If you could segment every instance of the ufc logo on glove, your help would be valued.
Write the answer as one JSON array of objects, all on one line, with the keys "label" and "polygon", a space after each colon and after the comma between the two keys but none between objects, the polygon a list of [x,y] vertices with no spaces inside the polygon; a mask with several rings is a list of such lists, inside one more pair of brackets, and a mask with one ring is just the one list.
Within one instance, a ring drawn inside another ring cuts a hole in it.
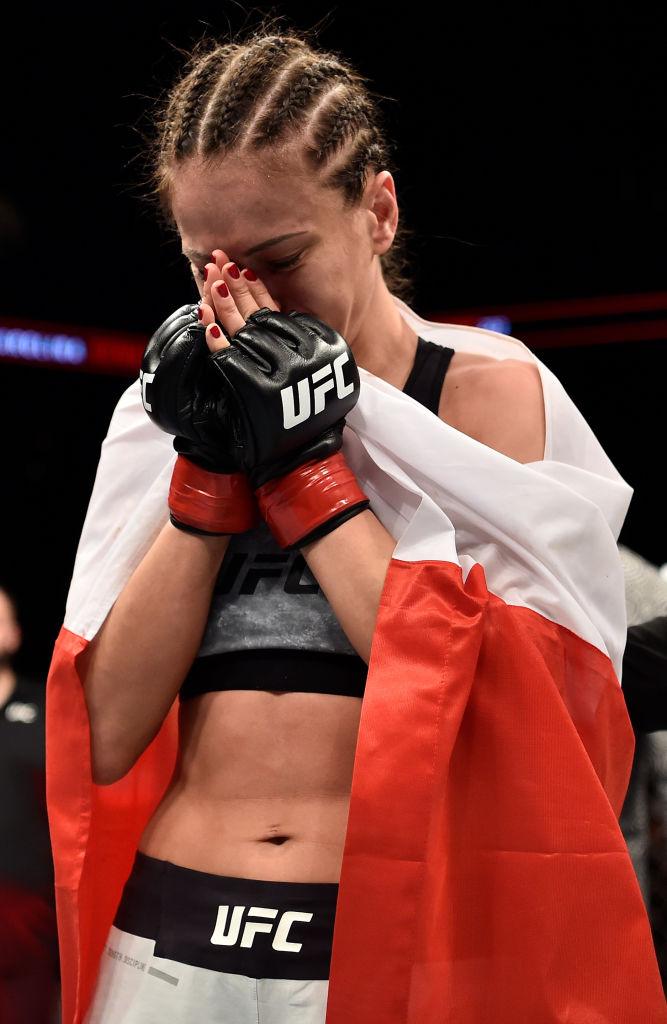
[{"label": "ufc logo on glove", "polygon": [[[273,908],[253,907],[249,908],[248,915],[239,946],[243,948],[251,948],[257,932],[270,933],[275,929],[275,934],[272,941],[272,948],[279,951],[298,952],[302,949],[302,943],[289,942],[287,938],[290,928],[297,921],[308,922],[314,917],[312,913],[284,911],[276,926],[269,921],[274,921],[280,911]],[[227,923],[230,907],[222,904],[218,909],[216,924],[210,942],[217,945],[233,946],[237,943],[246,906],[234,906],[228,932]],[[257,918],[269,919],[268,921],[254,920],[249,919],[251,915]]]},{"label": "ufc logo on glove", "polygon": [[[322,412],[325,406],[325,394],[334,388],[335,381],[337,399],[342,399],[354,392],[354,383],[345,384],[342,367],[349,359],[349,353],[343,352],[332,362],[320,368],[311,375],[303,378],[297,382],[296,389],[293,384],[280,391],[282,401],[284,429],[289,429],[309,419],[311,415],[311,385],[313,398],[312,405],[312,416]],[[295,411],[298,403],[298,413]],[[296,394],[298,401],[294,401]]]},{"label": "ufc logo on glove", "polygon": [[194,304],[177,309],[150,339],[141,365],[141,391],[144,408],[158,427],[175,436],[176,461],[169,490],[169,519],[176,528],[216,535],[239,533],[252,528],[259,513],[283,550],[295,550],[315,541],[368,508],[371,500],[362,491],[342,452],[345,418],[358,401],[360,380],[354,356],[344,337],[325,322],[295,310],[287,314],[264,307],[251,314],[225,347],[210,353]]},{"label": "ufc logo on glove", "polygon": [[139,379],[140,377],[140,383],[142,403],[144,408],[148,413],[152,412],[152,405],[148,402],[147,391],[148,386],[153,383],[156,375],[155,373],[147,373],[140,369]]}]

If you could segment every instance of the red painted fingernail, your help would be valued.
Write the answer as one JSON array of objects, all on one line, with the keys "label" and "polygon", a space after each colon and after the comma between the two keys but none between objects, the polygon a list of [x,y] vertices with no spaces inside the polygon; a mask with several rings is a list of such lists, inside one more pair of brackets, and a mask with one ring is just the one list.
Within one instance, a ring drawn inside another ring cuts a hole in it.
[{"label": "red painted fingernail", "polygon": [[247,268],[243,272],[244,276],[251,282],[257,281],[257,275],[253,271]]},{"label": "red painted fingernail", "polygon": [[217,325],[213,325],[210,329],[210,333],[215,339],[219,339],[221,336],[221,330]]},{"label": "red painted fingernail", "polygon": [[218,292],[221,297],[225,298],[229,296],[229,290],[226,284],[222,280],[214,286]]},{"label": "red painted fingernail", "polygon": [[198,307],[197,314],[199,322],[203,319],[203,312],[201,308],[202,307]]},{"label": "red painted fingernail", "polygon": [[238,266],[234,263],[232,263],[229,268],[228,272],[233,279],[239,279],[240,273]]},{"label": "red painted fingernail", "polygon": [[205,282],[207,280],[208,272],[208,268],[205,266],[203,269],[203,276]]}]

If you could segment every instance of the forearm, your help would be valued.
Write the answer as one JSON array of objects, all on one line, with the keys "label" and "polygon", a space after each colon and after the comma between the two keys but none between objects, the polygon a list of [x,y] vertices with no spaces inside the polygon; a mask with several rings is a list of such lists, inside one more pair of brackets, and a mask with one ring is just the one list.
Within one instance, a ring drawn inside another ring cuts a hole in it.
[{"label": "forearm", "polygon": [[84,655],[82,669],[85,696],[91,724],[93,774],[96,781],[111,782],[125,774],[155,735],[174,701],[181,683],[199,647],[207,619],[213,587],[229,541],[228,537],[203,537],[184,532],[167,523],[123,589],[100,630]]},{"label": "forearm", "polygon": [[387,570],[397,543],[370,510],[365,510],[320,539],[304,547],[302,551],[311,571],[317,580],[348,638],[360,656],[368,663],[378,610]]}]

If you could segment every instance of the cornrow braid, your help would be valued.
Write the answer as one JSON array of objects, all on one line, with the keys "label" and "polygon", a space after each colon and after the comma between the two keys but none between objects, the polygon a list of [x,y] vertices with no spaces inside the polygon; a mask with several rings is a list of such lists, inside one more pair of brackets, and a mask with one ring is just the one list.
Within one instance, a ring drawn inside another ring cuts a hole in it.
[{"label": "cornrow braid", "polygon": [[290,68],[285,80],[280,83],[276,91],[271,97],[271,106],[267,111],[260,115],[253,126],[251,144],[256,150],[275,144],[288,130],[297,128],[303,121],[308,111],[316,102],[320,95],[337,82],[350,80],[350,73],[337,62],[328,60],[311,60]]},{"label": "cornrow braid", "polygon": [[325,166],[348,140],[369,127],[369,119],[365,97],[346,90],[345,94],[335,97],[333,102],[321,113],[317,122],[313,127],[308,147],[308,152],[315,166]]},{"label": "cornrow braid", "polygon": [[194,152],[198,144],[197,133],[198,122],[201,116],[201,104],[219,77],[224,54],[215,48],[193,73],[185,84],[184,92],[179,98],[179,116],[175,120],[172,146],[174,157],[182,159]]},{"label": "cornrow braid", "polygon": [[[380,106],[367,87],[367,81],[340,55],[318,50],[305,33],[292,29],[284,34],[258,29],[243,40],[219,44],[199,44],[187,59],[184,73],[159,104],[156,114],[157,132],[149,137],[149,200],[154,202],[164,225],[175,231],[171,205],[172,176],[178,165],[192,158],[211,160],[242,151],[260,154],[273,148],[300,150],[325,187],[340,191],[348,208],[360,202],[370,175],[394,164]],[[387,288],[408,303],[412,300],[413,281],[404,271],[407,260],[405,245],[412,231],[400,224],[390,250],[379,258]]]},{"label": "cornrow braid", "polygon": [[175,158],[182,159],[191,153],[193,148],[193,126],[197,118],[201,97],[217,78],[221,61],[224,60],[226,47],[216,47],[207,53],[201,56],[192,69],[184,75],[174,88],[162,121],[162,133],[160,141],[160,148],[163,160],[170,161]]},{"label": "cornrow braid", "polygon": [[383,147],[370,133],[366,132],[356,138],[351,152],[347,155],[344,163],[333,171],[323,182],[324,186],[343,192],[346,204],[351,207],[358,201],[363,194],[368,174],[368,168],[382,166],[386,162],[382,158],[385,154]]},{"label": "cornrow braid", "polygon": [[207,156],[215,154],[224,149],[231,149],[247,126],[249,116],[262,96],[268,91],[275,76],[290,58],[293,46],[288,40],[270,38],[260,41],[236,57],[231,67],[221,79],[203,117],[200,132],[200,151]]}]

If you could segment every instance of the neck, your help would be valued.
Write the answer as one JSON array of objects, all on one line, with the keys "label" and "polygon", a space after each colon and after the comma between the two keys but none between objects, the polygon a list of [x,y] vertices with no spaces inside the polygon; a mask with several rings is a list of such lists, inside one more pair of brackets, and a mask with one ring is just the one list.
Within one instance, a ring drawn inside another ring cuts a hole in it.
[{"label": "neck", "polygon": [[404,320],[382,277],[378,260],[376,275],[365,305],[360,312],[357,332],[352,329],[350,342],[357,364],[376,376],[401,389],[405,385],[414,361],[417,344],[417,334]]},{"label": "neck", "polygon": [[8,701],[14,691],[16,684],[16,675],[10,666],[5,666],[0,669],[0,706]]}]

